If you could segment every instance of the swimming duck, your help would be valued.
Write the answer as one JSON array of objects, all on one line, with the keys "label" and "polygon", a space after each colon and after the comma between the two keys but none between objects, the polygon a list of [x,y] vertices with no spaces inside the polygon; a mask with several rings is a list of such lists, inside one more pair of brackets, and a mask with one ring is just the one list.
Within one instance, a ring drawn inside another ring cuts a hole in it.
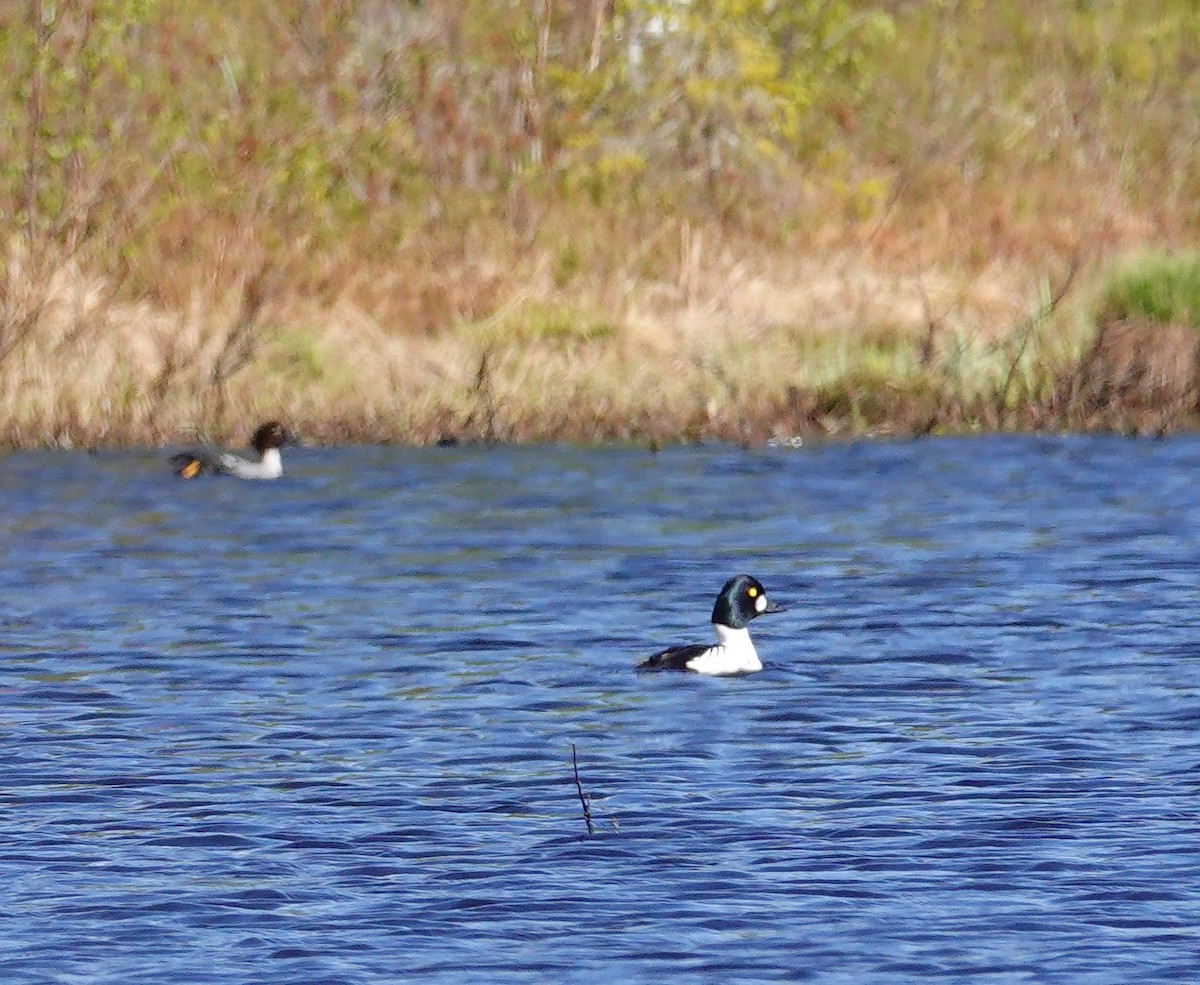
[{"label": "swimming duck", "polygon": [[208,474],[223,474],[245,479],[275,479],[284,475],[280,447],[293,441],[292,435],[277,421],[270,421],[260,426],[253,434],[250,445],[259,452],[260,460],[256,462],[247,460],[233,454],[209,449],[191,450],[173,455],[170,460],[177,475],[186,479]]},{"label": "swimming duck", "polygon": [[652,655],[638,667],[642,670],[679,670],[714,675],[724,675],[756,672],[763,668],[748,631],[748,622],[760,615],[784,611],[784,608],[769,601],[762,583],[750,575],[740,574],[727,581],[716,599],[712,614],[712,621],[718,640],[716,645],[694,644],[670,647]]}]

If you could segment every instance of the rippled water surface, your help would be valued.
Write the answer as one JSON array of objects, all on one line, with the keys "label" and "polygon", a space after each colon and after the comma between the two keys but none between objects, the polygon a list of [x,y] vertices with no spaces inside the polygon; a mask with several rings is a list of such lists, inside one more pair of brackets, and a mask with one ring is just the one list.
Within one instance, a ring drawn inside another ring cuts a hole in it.
[{"label": "rippled water surface", "polygon": [[[283,482],[172,481],[159,454],[35,453],[0,458],[0,792],[0,965],[4,983],[760,982],[897,983],[923,981],[1110,983],[1195,981],[1200,963],[1200,440],[989,438],[778,450],[700,449],[293,449]],[[790,611],[753,624],[764,672],[728,679],[634,673],[637,660],[668,643],[708,640],[712,597],[729,574],[753,572]],[[571,768],[572,742],[597,829],[587,837]]]}]

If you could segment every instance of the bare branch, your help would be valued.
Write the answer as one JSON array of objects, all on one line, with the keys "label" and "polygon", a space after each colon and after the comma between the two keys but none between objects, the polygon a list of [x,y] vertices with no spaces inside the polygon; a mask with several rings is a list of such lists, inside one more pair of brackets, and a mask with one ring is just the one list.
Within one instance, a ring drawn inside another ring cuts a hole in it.
[{"label": "bare branch", "polygon": [[574,774],[574,778],[579,798],[582,806],[583,814],[588,834],[593,836],[594,828],[590,808],[590,799],[585,793],[580,779],[577,760],[576,745],[571,743]]},{"label": "bare branch", "polygon": [[1026,319],[1016,350],[1011,361],[1003,384],[998,392],[996,407],[1001,410],[1004,406],[1019,363],[1036,329],[1053,315],[1069,291],[1082,264],[1082,257],[1077,253],[1072,259],[1068,272],[1058,287],[1047,301],[1032,315]]}]

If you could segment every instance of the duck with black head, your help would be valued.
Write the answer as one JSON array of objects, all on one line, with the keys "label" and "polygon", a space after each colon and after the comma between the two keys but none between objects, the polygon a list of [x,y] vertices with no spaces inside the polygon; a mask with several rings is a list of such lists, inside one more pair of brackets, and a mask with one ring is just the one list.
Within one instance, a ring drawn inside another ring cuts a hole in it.
[{"label": "duck with black head", "polygon": [[752,673],[761,670],[763,666],[748,632],[748,622],[761,615],[785,611],[783,607],[770,601],[761,582],[748,574],[739,574],[726,582],[716,600],[711,617],[718,641],[716,645],[693,644],[670,647],[652,655],[637,668],[648,671],[667,670],[685,671],[713,675],[726,675]]},{"label": "duck with black head", "polygon": [[278,479],[284,474],[280,448],[296,440],[279,421],[268,421],[260,426],[253,434],[249,445],[259,453],[259,461],[248,460],[234,454],[213,449],[193,449],[173,455],[170,460],[176,475],[186,479],[207,475],[228,475],[244,479]]}]

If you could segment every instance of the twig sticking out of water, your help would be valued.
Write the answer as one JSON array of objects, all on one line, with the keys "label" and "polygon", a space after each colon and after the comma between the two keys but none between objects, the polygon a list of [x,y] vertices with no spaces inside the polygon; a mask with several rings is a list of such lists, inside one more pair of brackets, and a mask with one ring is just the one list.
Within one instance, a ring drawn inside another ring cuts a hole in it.
[{"label": "twig sticking out of water", "polygon": [[574,778],[579,798],[581,803],[588,834],[593,836],[594,828],[590,808],[590,799],[585,793],[580,779],[577,760],[576,746],[571,742]]}]

